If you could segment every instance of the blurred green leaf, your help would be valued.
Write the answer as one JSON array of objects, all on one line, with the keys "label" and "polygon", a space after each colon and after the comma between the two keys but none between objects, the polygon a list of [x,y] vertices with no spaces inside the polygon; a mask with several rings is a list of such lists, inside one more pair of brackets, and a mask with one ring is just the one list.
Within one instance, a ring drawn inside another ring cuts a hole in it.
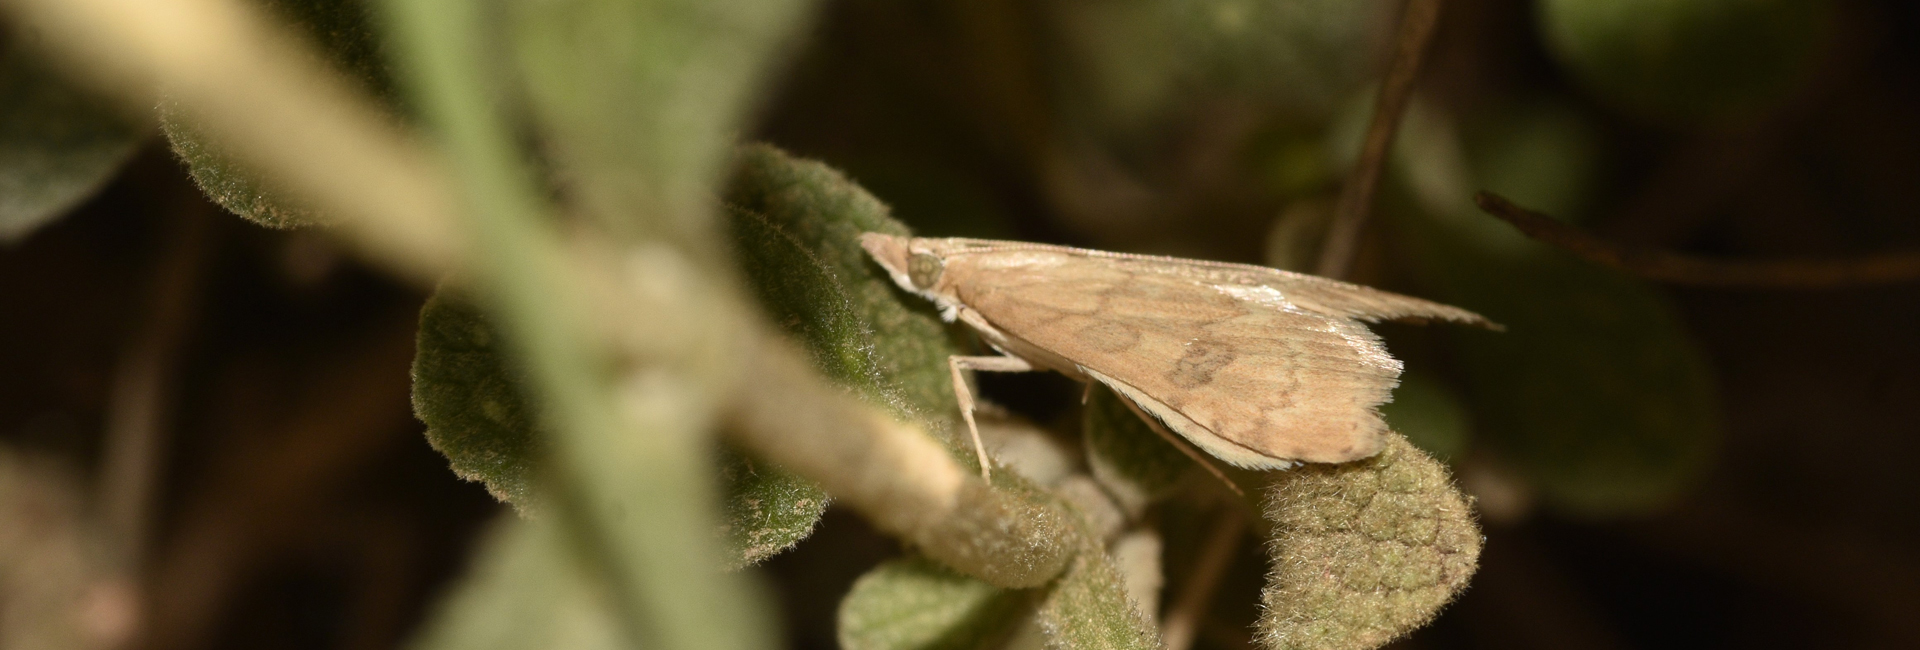
[{"label": "blurred green leaf", "polygon": [[1418,371],[1410,371],[1402,375],[1399,386],[1394,389],[1392,401],[1380,406],[1380,410],[1391,429],[1407,437],[1414,445],[1442,462],[1448,462],[1459,458],[1471,442],[1472,432],[1468,413],[1458,397],[1437,378]]},{"label": "blurred green leaf", "polygon": [[674,1],[526,0],[506,4],[507,24],[531,108],[541,124],[561,182],[577,192],[577,207],[616,235],[644,235],[686,247],[704,262],[723,259],[707,248],[720,234],[714,220],[713,189],[724,182],[738,134],[763,88],[763,78],[802,32],[813,4],[804,0],[682,0]]},{"label": "blurred green leaf", "polygon": [[119,106],[87,92],[57,75],[35,56],[17,47],[0,47],[0,244],[18,241],[42,225],[56,219],[99,190],[128,161],[146,130],[118,110]]},{"label": "blurred green leaf", "polygon": [[1538,11],[1539,28],[1550,51],[1584,84],[1614,104],[1643,115],[1685,123],[1708,125],[1757,116],[1779,101],[1805,76],[1829,24],[1832,5],[1826,0],[1540,0]]},{"label": "blurred green leaf", "polygon": [[[1430,198],[1420,201],[1427,216],[1400,220],[1405,250],[1437,298],[1478,312],[1508,327],[1506,333],[1451,332],[1478,431],[1537,486],[1550,504],[1575,512],[1598,515],[1638,512],[1661,505],[1688,486],[1710,458],[1719,430],[1712,381],[1703,358],[1664,298],[1640,282],[1581,262],[1529,240],[1465,202],[1446,204]],[[1488,120],[1471,132],[1463,160],[1445,161],[1444,150],[1409,150],[1404,154],[1429,160],[1407,164],[1472,168],[1458,176],[1477,177],[1479,188],[1520,195],[1579,214],[1595,167],[1581,127],[1564,111],[1523,109],[1516,120]]]},{"label": "blurred green leaf", "polygon": [[[327,218],[295,199],[212,143],[193,126],[193,118],[165,99],[158,110],[159,123],[175,154],[186,163],[191,177],[206,195],[229,211],[267,228],[289,228],[326,224]],[[397,102],[391,66],[382,49],[381,34],[373,27],[368,8],[361,0],[251,0],[275,17],[294,27],[295,32],[311,40],[330,64],[386,102],[391,110],[406,112]]]},{"label": "blurred green leaf", "polygon": [[911,557],[884,562],[861,577],[841,602],[838,618],[839,643],[844,650],[966,650],[995,648],[1004,639],[1021,613],[1029,611],[1030,591],[1007,590],[955,573],[926,558]]},{"label": "blurred green leaf", "polygon": [[1062,30],[1065,57],[1072,74],[1060,76],[1076,87],[1065,96],[1082,99],[1095,124],[1125,129],[1144,126],[1190,105],[1196,98],[1229,96],[1276,106],[1284,112],[1311,115],[1323,114],[1363,80],[1375,58],[1371,31],[1381,23],[1386,3],[1364,0],[1127,0],[1103,2],[1063,0],[1053,7]]},{"label": "blurred green leaf", "polygon": [[1337,465],[1309,464],[1274,475],[1265,497],[1264,514],[1272,523],[1269,555],[1274,563],[1262,596],[1265,609],[1258,623],[1258,640],[1268,650],[1359,650],[1375,648],[1426,623],[1463,588],[1476,569],[1482,539],[1467,498],[1455,488],[1446,469],[1399,436],[1391,436],[1387,448],[1370,459]]},{"label": "blurred green leaf", "polygon": [[1083,411],[1083,437],[1089,466],[1093,474],[1107,490],[1129,510],[1137,514],[1147,505],[1168,495],[1194,465],[1193,461],[1156,433],[1108,388],[1096,384]]},{"label": "blurred green leaf", "polygon": [[409,646],[415,650],[518,650],[530,648],[566,648],[570,650],[612,650],[630,648],[605,593],[597,581],[586,579],[580,561],[567,546],[554,521],[506,518],[496,521],[482,539],[470,568],[450,597],[440,602]]}]

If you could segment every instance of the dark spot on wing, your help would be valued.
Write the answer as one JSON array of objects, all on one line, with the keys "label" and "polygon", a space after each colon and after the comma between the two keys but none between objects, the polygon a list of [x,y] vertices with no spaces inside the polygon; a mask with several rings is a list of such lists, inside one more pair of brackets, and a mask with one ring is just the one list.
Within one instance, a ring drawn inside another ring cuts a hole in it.
[{"label": "dark spot on wing", "polygon": [[1168,380],[1177,387],[1189,389],[1205,385],[1211,382],[1215,373],[1233,361],[1235,356],[1233,351],[1226,346],[1200,341],[1196,341],[1185,345],[1186,350],[1182,357],[1175,362],[1175,367],[1167,376]]}]

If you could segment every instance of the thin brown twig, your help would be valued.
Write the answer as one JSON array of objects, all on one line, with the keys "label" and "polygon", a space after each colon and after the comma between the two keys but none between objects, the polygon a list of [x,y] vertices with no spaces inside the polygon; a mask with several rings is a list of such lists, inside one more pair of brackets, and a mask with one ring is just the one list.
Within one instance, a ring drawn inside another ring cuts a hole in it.
[{"label": "thin brown twig", "polygon": [[1167,613],[1162,628],[1162,639],[1164,650],[1186,650],[1192,646],[1202,618],[1208,610],[1221,578],[1230,564],[1246,532],[1244,515],[1239,507],[1226,507],[1203,545],[1202,551],[1185,586]]},{"label": "thin brown twig", "polygon": [[189,206],[177,212],[172,232],[155,265],[147,308],[117,369],[108,411],[97,497],[112,543],[116,569],[136,577],[143,572],[155,489],[160,479],[174,397],[173,385],[182,348],[194,324],[212,222],[196,193],[187,199]]},{"label": "thin brown twig", "polygon": [[1605,241],[1578,228],[1517,205],[1495,193],[1478,192],[1474,200],[1483,212],[1504,220],[1529,237],[1568,252],[1584,260],[1646,279],[1681,284],[1733,288],[1790,289],[1820,289],[1920,281],[1920,252],[1888,253],[1849,259],[1823,259],[1755,261],[1708,259],[1662,250],[1623,245]]},{"label": "thin brown twig", "polygon": [[1381,87],[1359,159],[1343,188],[1316,270],[1317,275],[1341,279],[1350,273],[1373,202],[1376,188],[1403,114],[1411,99],[1414,84],[1425,53],[1435,31],[1441,8],[1441,0],[1408,0],[1401,17],[1394,56]]}]

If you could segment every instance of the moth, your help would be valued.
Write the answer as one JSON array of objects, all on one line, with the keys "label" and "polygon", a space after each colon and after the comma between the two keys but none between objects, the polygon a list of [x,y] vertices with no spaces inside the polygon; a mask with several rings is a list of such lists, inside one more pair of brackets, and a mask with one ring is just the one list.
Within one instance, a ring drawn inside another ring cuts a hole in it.
[{"label": "moth", "polygon": [[1364,324],[1386,320],[1441,320],[1499,329],[1495,324],[1468,310],[1325,278],[1258,266],[1110,252],[1031,243],[955,238],[914,238],[865,232],[859,243],[901,288],[933,301],[946,321],[966,323],[1000,356],[951,356],[949,364],[955,391],[985,477],[989,464],[973,416],[974,402],[962,371],[1014,372],[1048,370],[1109,387],[1161,434],[1218,475],[1217,469],[1162,430],[1161,426],[1215,458],[1248,470],[1283,469],[1300,462],[1340,463],[1369,457],[1383,449],[1389,431],[1376,407],[1388,401],[1403,367]]}]

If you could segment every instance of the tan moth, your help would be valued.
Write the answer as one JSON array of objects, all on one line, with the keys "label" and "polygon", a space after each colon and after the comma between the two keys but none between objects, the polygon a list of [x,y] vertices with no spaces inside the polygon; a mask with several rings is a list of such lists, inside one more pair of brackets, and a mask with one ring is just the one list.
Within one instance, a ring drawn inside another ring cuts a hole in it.
[{"label": "tan moth", "polygon": [[1129,406],[1218,459],[1248,469],[1283,469],[1299,462],[1339,463],[1369,457],[1383,448],[1388,430],[1376,407],[1387,401],[1403,367],[1364,324],[1383,320],[1436,319],[1497,328],[1479,315],[1458,308],[1324,278],[1258,266],[1117,253],[1031,243],[953,238],[912,238],[866,232],[860,243],[901,287],[935,302],[945,320],[964,322],[1003,356],[950,357],[955,389],[985,476],[989,465],[973,417],[973,401],[961,371],[1055,371],[1082,382],[1098,382],[1114,390]]}]

